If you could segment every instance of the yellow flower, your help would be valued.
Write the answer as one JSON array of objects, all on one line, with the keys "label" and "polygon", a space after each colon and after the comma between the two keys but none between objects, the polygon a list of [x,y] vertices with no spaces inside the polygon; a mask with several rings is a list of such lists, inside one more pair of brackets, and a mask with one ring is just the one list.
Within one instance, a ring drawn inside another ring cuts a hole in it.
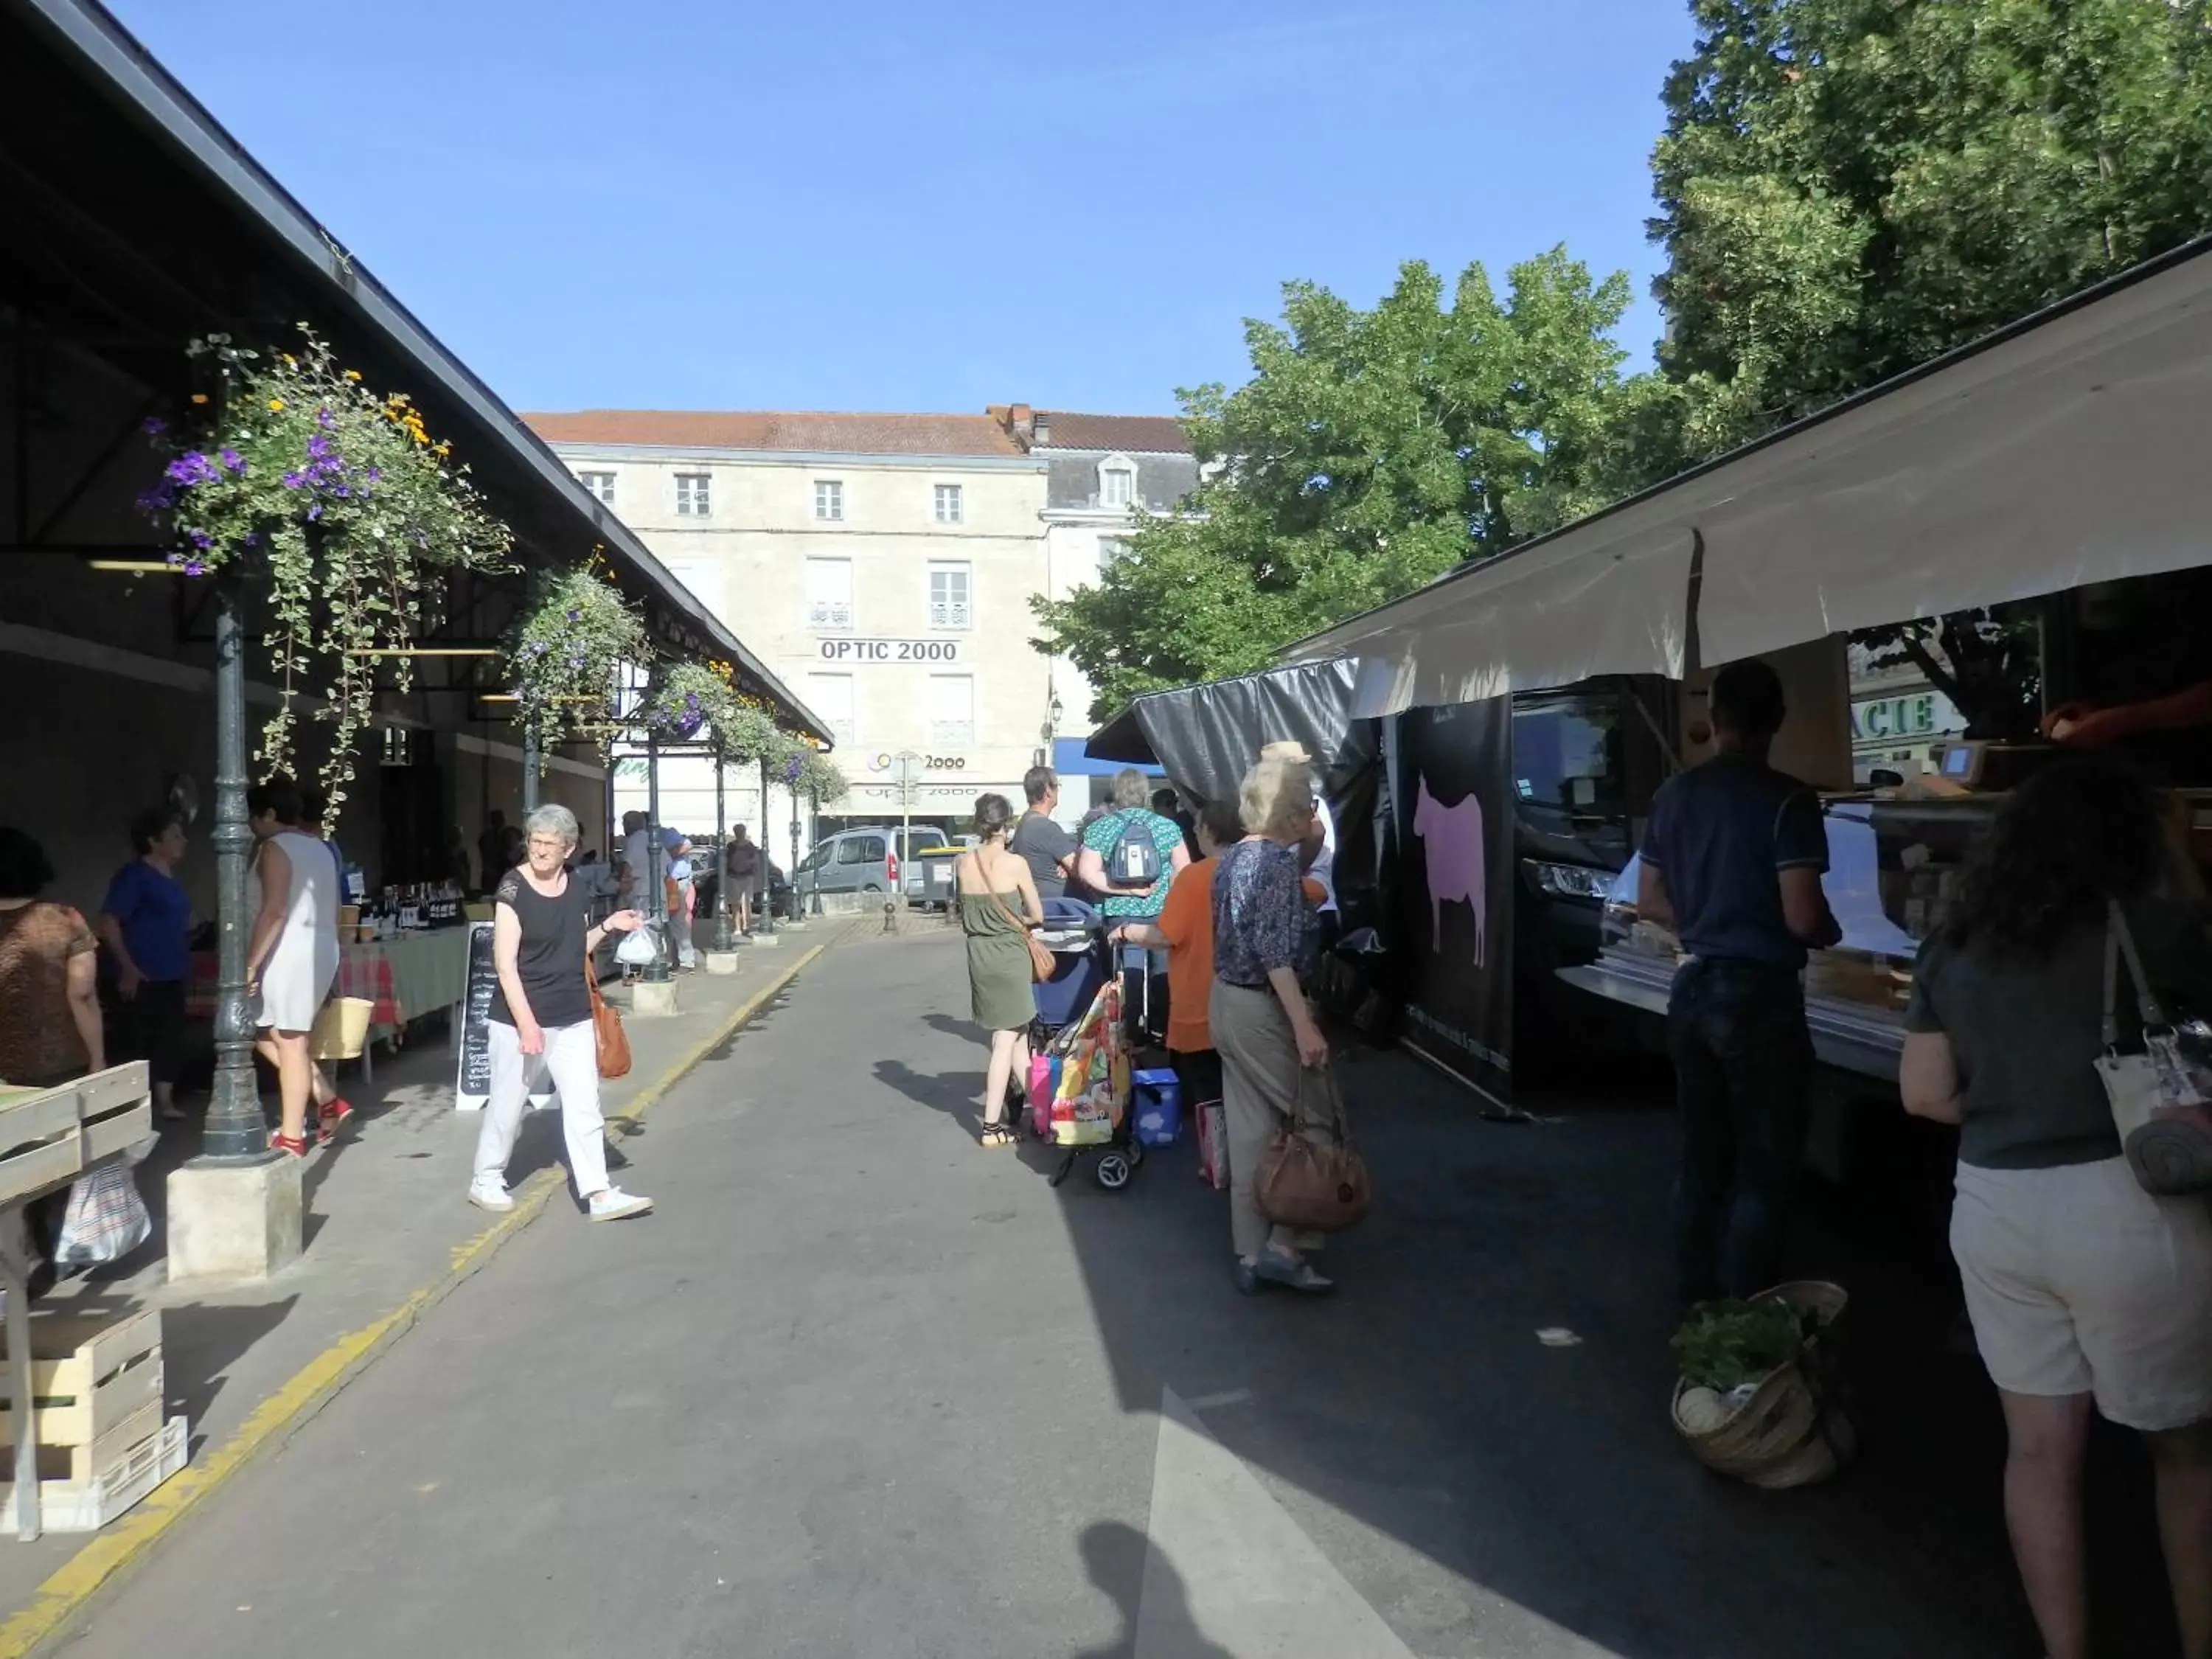
[{"label": "yellow flower", "polygon": [[196,405],[206,405],[210,400],[208,394],[201,393],[192,393],[190,401]]},{"label": "yellow flower", "polygon": [[286,406],[284,401],[280,398],[270,398],[268,403],[268,408],[273,412],[281,412]]},{"label": "yellow flower", "polygon": [[358,382],[362,380],[362,377],[359,371],[349,368],[343,371],[343,377],[348,380],[353,382]]},{"label": "yellow flower", "polygon": [[449,455],[451,452],[451,445],[449,441],[441,441],[434,447],[433,453],[441,459]]},{"label": "yellow flower", "polygon": [[283,363],[289,368],[297,368],[297,361],[288,354],[280,354]]}]

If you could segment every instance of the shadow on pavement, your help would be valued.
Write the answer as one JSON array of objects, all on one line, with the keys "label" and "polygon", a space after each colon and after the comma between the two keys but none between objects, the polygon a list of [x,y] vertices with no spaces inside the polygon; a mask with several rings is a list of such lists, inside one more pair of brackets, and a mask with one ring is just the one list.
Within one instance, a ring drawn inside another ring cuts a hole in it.
[{"label": "shadow on pavement", "polygon": [[1146,1623],[1147,1653],[1165,1659],[1234,1659],[1229,1650],[1206,1639],[1195,1626],[1182,1577],[1162,1558],[1146,1584],[1147,1539],[1142,1532],[1120,1522],[1099,1522],[1087,1528],[1080,1537],[1080,1551],[1093,1583],[1115,1602],[1123,1626],[1118,1638],[1107,1646],[1082,1649],[1074,1659],[1135,1659],[1140,1601]]},{"label": "shadow on pavement", "polygon": [[[1473,1097],[1402,1054],[1367,1052],[1342,1066],[1344,1092],[1375,1175],[1376,1208],[1361,1229],[1332,1242],[1322,1261],[1341,1288],[1326,1301],[1234,1292],[1225,1195],[1199,1181],[1191,1139],[1153,1154],[1118,1196],[1072,1181],[1059,1194],[1126,1412],[1156,1411],[1164,1386],[1186,1395],[1248,1391],[1255,1403],[1209,1423],[1231,1452],[1336,1511],[1408,1546],[1454,1575],[1624,1659],[1760,1659],[1790,1651],[1832,1659],[1990,1658],[2035,1651],[1998,1507],[2002,1439],[1993,1395],[1972,1352],[1953,1343],[1951,1290],[1942,1271],[1882,1206],[1816,1197],[1800,1231],[1798,1269],[1841,1279],[1855,1296],[1850,1344],[1867,1448],[1858,1465],[1826,1487],[1769,1494],[1708,1474],[1680,1444],[1668,1417],[1674,1307],[1665,1210],[1675,1135],[1663,1092],[1584,1086],[1528,1102],[1549,1121],[1514,1126],[1481,1121]],[[2134,1556],[2098,1583],[2110,1651],[2144,1659],[2172,1652],[2147,1501],[2131,1503],[2099,1554]],[[1103,1538],[1085,1550],[1112,1594],[1143,1542]],[[974,1085],[974,1073],[924,1079],[882,1071],[926,1102]],[[1473,1623],[1438,1632],[1437,1651],[1480,1641]],[[1578,1340],[1551,1346],[1536,1335],[1557,1327]]]}]

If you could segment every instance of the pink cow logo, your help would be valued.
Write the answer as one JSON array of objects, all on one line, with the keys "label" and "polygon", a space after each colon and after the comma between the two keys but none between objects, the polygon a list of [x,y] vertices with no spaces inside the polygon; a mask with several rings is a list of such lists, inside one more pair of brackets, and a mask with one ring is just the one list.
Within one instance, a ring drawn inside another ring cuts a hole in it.
[{"label": "pink cow logo", "polygon": [[1486,865],[1484,818],[1480,801],[1472,791],[1455,805],[1444,806],[1431,793],[1425,777],[1417,781],[1417,803],[1413,833],[1424,841],[1428,893],[1432,914],[1432,952],[1441,953],[1441,908],[1446,902],[1465,902],[1469,905],[1475,930],[1474,966],[1483,966],[1486,951]]}]

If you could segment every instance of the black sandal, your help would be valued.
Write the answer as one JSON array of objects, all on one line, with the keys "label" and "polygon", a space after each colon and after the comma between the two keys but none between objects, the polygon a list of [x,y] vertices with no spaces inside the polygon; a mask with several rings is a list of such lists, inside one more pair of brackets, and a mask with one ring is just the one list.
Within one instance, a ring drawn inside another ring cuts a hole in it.
[{"label": "black sandal", "polygon": [[978,1146],[993,1148],[1010,1146],[1015,1144],[1015,1136],[1012,1128],[1002,1121],[998,1123],[985,1122],[979,1127]]}]

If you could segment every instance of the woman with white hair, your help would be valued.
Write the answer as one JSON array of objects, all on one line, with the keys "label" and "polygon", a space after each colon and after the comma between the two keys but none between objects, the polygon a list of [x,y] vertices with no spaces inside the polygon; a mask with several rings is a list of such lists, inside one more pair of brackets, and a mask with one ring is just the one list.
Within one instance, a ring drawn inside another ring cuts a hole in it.
[{"label": "woman with white hair", "polygon": [[588,924],[589,886],[565,868],[580,840],[578,821],[566,807],[541,805],[526,820],[526,861],[501,876],[495,887],[493,945],[497,980],[488,1029],[491,1077],[469,1198],[478,1207],[498,1212],[514,1209],[505,1176],[523,1112],[529,1073],[542,1064],[559,1097],[569,1163],[576,1189],[593,1221],[616,1220],[650,1210],[653,1201],[613,1187],[607,1174],[597,1051],[590,997],[591,957],[605,933],[633,932],[644,920],[634,908],[617,911],[596,927]]},{"label": "woman with white hair", "polygon": [[1297,968],[1310,923],[1304,895],[1300,853],[1315,820],[1315,777],[1303,757],[1279,750],[1265,754],[1244,778],[1239,800],[1246,837],[1218,854],[1212,887],[1215,977],[1209,1004],[1209,1027],[1222,1062],[1236,1284],[1247,1295],[1270,1283],[1312,1294],[1334,1288],[1303,1256],[1295,1231],[1267,1223],[1254,1200],[1255,1176],[1267,1147],[1285,1123],[1304,1127],[1314,1108],[1325,1108],[1327,1093],[1305,1075],[1328,1065],[1328,1045],[1300,989]]}]

